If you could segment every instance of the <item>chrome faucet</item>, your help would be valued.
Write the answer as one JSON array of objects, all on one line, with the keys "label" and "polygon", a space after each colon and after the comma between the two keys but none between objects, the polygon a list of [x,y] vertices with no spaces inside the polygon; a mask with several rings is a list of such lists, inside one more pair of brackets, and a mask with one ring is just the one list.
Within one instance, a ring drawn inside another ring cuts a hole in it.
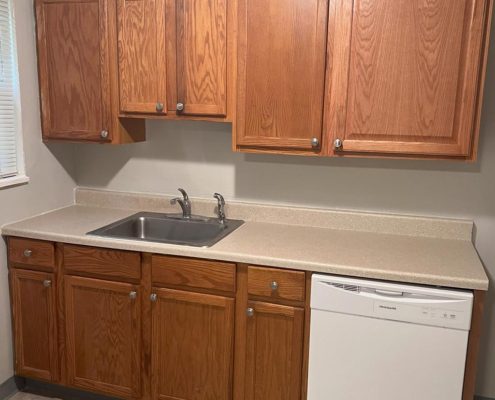
[{"label": "chrome faucet", "polygon": [[170,204],[174,205],[178,203],[181,207],[183,214],[183,218],[186,219],[190,219],[191,217],[191,203],[187,194],[185,190],[179,187],[178,191],[180,191],[183,197],[183,198],[178,197],[171,200],[170,199]]},{"label": "chrome faucet", "polygon": [[226,219],[225,212],[225,202],[224,198],[221,194],[217,193],[216,193],[212,196],[217,199],[218,203],[218,207],[217,211],[219,222],[222,224],[224,224]]}]

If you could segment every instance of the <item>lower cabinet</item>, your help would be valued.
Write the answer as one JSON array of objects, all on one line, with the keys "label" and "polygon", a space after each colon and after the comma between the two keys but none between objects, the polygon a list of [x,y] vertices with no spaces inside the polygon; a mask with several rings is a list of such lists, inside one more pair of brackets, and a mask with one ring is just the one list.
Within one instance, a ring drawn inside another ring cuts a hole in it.
[{"label": "lower cabinet", "polygon": [[301,388],[304,327],[304,309],[296,307],[253,301],[249,301],[247,311],[246,350],[245,385],[245,400],[297,400],[301,398]]},{"label": "lower cabinet", "polygon": [[56,299],[52,282],[54,282],[54,274],[20,269],[11,269],[10,273],[13,323],[13,332],[15,348],[15,375],[50,381],[56,380],[58,373],[58,361],[56,319]]},{"label": "lower cabinet", "polygon": [[87,390],[95,391],[122,398],[140,398],[141,345],[140,296],[137,285],[81,277],[65,276],[65,304],[68,385]]},{"label": "lower cabinet", "polygon": [[9,254],[16,375],[128,400],[304,400],[304,362],[306,330],[306,276],[304,272],[246,266],[229,263],[179,257],[153,256],[127,251],[45,243],[54,255],[48,259],[32,243],[12,241]]},{"label": "lower cabinet", "polygon": [[154,289],[152,296],[154,303],[152,307],[152,387],[153,399],[170,400],[232,400],[232,378],[234,319],[234,299],[221,296],[168,289]]}]

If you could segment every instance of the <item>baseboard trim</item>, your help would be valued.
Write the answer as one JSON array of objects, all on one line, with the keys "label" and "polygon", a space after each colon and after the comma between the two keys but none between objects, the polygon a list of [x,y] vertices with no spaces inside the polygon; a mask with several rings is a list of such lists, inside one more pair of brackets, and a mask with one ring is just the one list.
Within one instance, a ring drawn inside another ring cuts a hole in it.
[{"label": "baseboard trim", "polygon": [[495,399],[485,397],[477,396],[476,395],[474,400],[493,400]]},{"label": "baseboard trim", "polygon": [[8,378],[5,382],[0,385],[0,399],[7,399],[17,392],[18,390],[16,383],[16,381],[14,377]]},{"label": "baseboard trim", "polygon": [[29,379],[25,379],[25,388],[21,391],[47,397],[53,397],[64,400],[119,400],[115,398],[106,396],[83,391],[81,390],[70,388],[49,383]]}]

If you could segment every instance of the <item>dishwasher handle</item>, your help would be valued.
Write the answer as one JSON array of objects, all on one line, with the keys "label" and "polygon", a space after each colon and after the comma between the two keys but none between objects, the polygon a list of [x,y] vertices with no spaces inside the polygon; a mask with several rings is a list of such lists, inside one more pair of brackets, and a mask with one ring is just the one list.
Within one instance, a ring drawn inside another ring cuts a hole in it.
[{"label": "dishwasher handle", "polygon": [[396,298],[400,297],[404,297],[404,292],[397,291],[393,291],[381,289],[375,289],[375,293],[382,296]]}]

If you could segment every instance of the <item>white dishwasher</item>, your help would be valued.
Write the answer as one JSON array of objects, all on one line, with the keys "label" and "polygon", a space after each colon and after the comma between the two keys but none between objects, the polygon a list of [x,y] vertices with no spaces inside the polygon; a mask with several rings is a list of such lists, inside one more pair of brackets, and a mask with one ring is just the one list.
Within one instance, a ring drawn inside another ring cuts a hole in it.
[{"label": "white dishwasher", "polygon": [[313,275],[312,280],[308,400],[461,400],[468,338],[473,301],[473,295],[470,291],[450,290],[324,275]]}]

